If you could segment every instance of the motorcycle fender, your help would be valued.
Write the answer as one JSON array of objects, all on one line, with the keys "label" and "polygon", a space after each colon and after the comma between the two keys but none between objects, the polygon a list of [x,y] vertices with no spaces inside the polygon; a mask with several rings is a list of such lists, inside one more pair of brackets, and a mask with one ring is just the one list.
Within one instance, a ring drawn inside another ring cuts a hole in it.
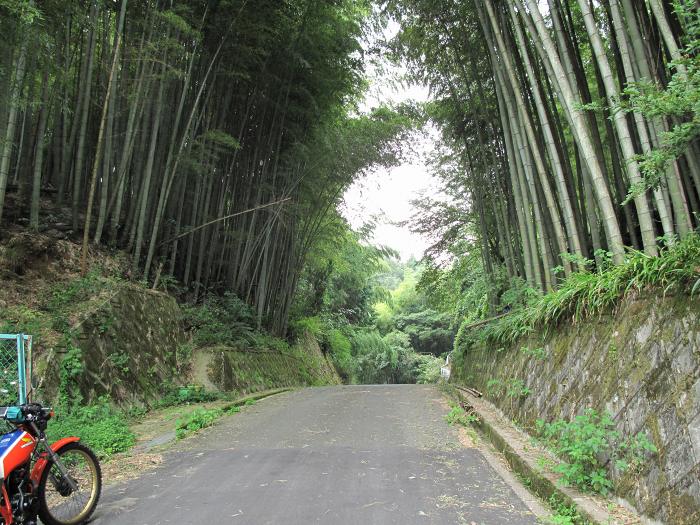
[{"label": "motorcycle fender", "polygon": [[[49,461],[48,454],[45,452],[40,455],[33,468],[30,477],[35,487],[38,486],[40,480],[43,472]],[[55,442],[51,445],[51,449],[55,452],[57,452],[68,444],[80,441],[80,437],[66,437],[68,438],[63,438]]]}]

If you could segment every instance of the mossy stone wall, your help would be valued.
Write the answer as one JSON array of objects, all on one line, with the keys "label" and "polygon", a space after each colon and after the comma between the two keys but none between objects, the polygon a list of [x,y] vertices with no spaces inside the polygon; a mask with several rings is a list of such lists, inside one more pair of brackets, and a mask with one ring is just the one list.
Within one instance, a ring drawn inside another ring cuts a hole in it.
[{"label": "mossy stone wall", "polygon": [[[76,379],[84,403],[106,395],[111,401],[123,406],[150,404],[175,386],[192,383],[203,385],[206,389],[246,394],[273,388],[341,383],[337,373],[312,336],[308,335],[286,351],[233,349],[225,347],[196,349],[186,362],[177,363],[178,347],[187,343],[182,321],[183,314],[175,299],[168,295],[129,284],[117,283],[91,311],[85,314],[79,324],[73,327],[74,345],[80,349],[83,369]],[[39,367],[43,378],[43,399],[56,399],[58,395],[61,354],[51,354]]]},{"label": "mossy stone wall", "polygon": [[287,351],[267,350],[242,350],[222,346],[206,348],[195,351],[193,362],[192,378],[194,382],[204,384],[208,389],[245,394],[266,389],[286,387],[337,384],[341,383],[339,376],[312,336],[307,335],[298,343]]},{"label": "mossy stone wall", "polygon": [[[476,345],[454,360],[453,380],[479,389],[507,415],[526,427],[533,428],[536,420],[570,419],[587,408],[611,412],[618,430],[626,437],[645,432],[660,451],[639,471],[622,474],[612,470],[618,493],[646,515],[666,523],[687,525],[700,523],[700,302],[686,297],[653,297],[626,301],[616,312],[575,324],[567,323],[549,330],[548,334],[533,335],[508,348]],[[509,395],[507,385],[513,386]]]},{"label": "mossy stone wall", "polygon": [[186,340],[182,324],[182,312],[175,300],[166,294],[127,284],[119,284],[99,307],[74,328],[75,338],[74,344],[81,349],[84,370],[79,379],[80,390],[86,400],[91,401],[100,396],[106,396],[120,404],[139,404],[157,399],[165,390],[178,382],[176,351]]}]

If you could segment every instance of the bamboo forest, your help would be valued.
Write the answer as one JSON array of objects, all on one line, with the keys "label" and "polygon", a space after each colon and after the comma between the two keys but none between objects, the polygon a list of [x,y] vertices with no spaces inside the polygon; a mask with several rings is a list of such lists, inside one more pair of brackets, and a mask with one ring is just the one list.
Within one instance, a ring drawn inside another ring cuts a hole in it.
[{"label": "bamboo forest", "polygon": [[[213,475],[244,503],[207,504],[199,523],[228,523],[223,516],[246,516],[245,523],[323,523],[376,523],[700,523],[700,23],[699,0],[0,0],[0,397],[4,406],[39,401],[59,409],[48,436],[78,435],[108,474],[78,519],[59,518],[38,477],[26,490],[2,478],[0,523],[83,523],[97,507],[96,523],[149,523],[178,507],[167,501],[122,512],[107,477],[146,464],[165,473],[180,439],[228,446],[217,430],[231,424],[238,441],[279,451],[309,430],[309,450],[376,450],[400,438],[397,467],[383,465],[383,477],[399,483],[386,499],[348,481],[358,467],[343,463],[326,506],[294,510],[304,491],[278,494],[272,503],[250,487],[268,487],[257,469],[232,462],[256,483],[234,489],[232,476]],[[466,471],[448,477],[439,457],[423,475],[400,470],[413,460],[406,450],[443,450],[435,431],[455,439],[457,470],[477,460],[477,488],[451,488]],[[303,470],[283,473],[279,490],[312,490],[320,477]],[[162,440],[146,422],[176,425]],[[409,490],[399,479],[435,481]],[[132,490],[152,490],[143,477]],[[496,505],[487,494],[506,494]]]}]

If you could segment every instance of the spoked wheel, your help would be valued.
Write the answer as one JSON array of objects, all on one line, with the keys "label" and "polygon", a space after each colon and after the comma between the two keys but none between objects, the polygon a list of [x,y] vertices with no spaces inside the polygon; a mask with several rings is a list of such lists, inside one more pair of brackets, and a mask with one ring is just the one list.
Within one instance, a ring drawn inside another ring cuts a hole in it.
[{"label": "spoked wheel", "polygon": [[57,452],[59,460],[68,476],[64,477],[57,465],[51,461],[47,466],[42,475],[38,489],[39,505],[39,515],[44,525],[78,525],[84,523],[93,513],[97,504],[101,490],[101,473],[98,461],[94,454],[90,449],[79,443],[70,443]]}]

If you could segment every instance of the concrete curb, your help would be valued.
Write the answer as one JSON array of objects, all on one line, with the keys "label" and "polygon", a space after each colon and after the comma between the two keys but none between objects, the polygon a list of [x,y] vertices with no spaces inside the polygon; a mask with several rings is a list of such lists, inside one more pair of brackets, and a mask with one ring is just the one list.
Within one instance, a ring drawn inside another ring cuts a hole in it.
[{"label": "concrete curb", "polygon": [[247,402],[251,400],[256,401],[279,394],[293,390],[293,388],[289,387],[283,387],[285,388],[272,389],[246,395],[235,400],[228,404],[223,407],[224,410],[228,410],[234,407],[239,406],[243,406]]},{"label": "concrete curb", "polygon": [[582,518],[592,524],[601,525],[628,523],[642,523],[641,518],[627,508],[621,506],[614,501],[583,493],[570,487],[562,486],[558,481],[558,476],[553,473],[544,471],[537,465],[537,460],[542,454],[529,444],[529,436],[518,429],[508,420],[489,402],[458,389],[451,385],[452,395],[472,407],[479,420],[474,424],[486,439],[502,454],[513,471],[530,482],[529,489],[546,502],[553,495],[565,505],[574,507]]},{"label": "concrete curb", "polygon": [[[254,393],[238,398],[220,408],[225,411],[230,410],[231,408],[243,406],[250,401],[257,401],[269,397],[293,390],[294,389],[290,387],[274,389]],[[176,440],[176,431],[174,430],[157,436],[146,442],[136,446],[131,451],[131,453],[141,453],[148,452],[157,447],[165,445]]]}]

